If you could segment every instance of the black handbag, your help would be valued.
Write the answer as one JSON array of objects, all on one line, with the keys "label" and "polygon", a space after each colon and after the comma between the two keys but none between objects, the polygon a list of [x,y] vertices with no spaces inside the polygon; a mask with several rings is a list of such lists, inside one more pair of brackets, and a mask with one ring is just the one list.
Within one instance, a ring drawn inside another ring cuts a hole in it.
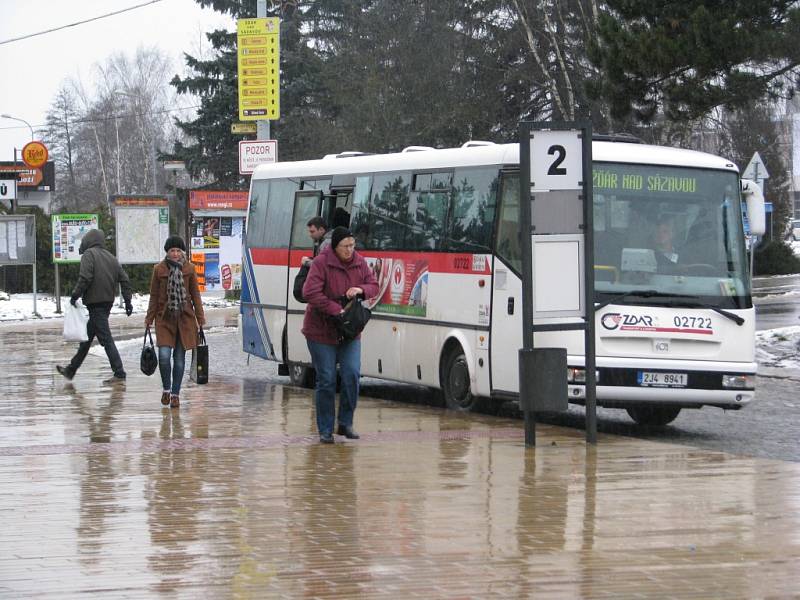
[{"label": "black handbag", "polygon": [[198,384],[205,384],[208,382],[209,356],[208,348],[202,327],[200,327],[198,344],[192,353],[192,358],[190,372],[190,379]]},{"label": "black handbag", "polygon": [[153,344],[151,332],[149,327],[147,327],[145,332],[140,360],[140,368],[143,373],[148,376],[152,375],[156,370],[158,366],[158,359],[156,351]]},{"label": "black handbag", "polygon": [[355,297],[348,302],[344,307],[344,312],[340,315],[336,322],[340,342],[349,341],[355,339],[363,330],[371,317],[371,312],[360,297]]}]

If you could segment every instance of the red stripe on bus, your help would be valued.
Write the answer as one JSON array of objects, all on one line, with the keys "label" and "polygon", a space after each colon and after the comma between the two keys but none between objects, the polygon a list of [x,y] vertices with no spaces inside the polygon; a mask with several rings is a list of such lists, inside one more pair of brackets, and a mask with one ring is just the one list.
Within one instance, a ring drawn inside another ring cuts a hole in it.
[{"label": "red stripe on bus", "polygon": [[289,253],[288,249],[282,248],[278,249],[264,248],[249,248],[254,266],[255,265],[263,265],[278,266],[287,265]]},{"label": "red stripe on bus", "polygon": [[[490,255],[462,253],[396,252],[389,251],[368,251],[360,253],[366,258],[375,258],[399,260],[412,263],[419,260],[427,263],[429,272],[442,273],[491,275],[491,259]],[[294,268],[299,268],[303,257],[313,255],[311,250],[299,250],[251,248],[252,262],[256,265],[284,266],[288,264]]]}]

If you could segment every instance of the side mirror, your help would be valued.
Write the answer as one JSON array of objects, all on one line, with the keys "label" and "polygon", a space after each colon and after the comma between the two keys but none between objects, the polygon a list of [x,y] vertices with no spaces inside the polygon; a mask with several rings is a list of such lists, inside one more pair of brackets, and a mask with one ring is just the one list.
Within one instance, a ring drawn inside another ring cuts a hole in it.
[{"label": "side mirror", "polygon": [[750,234],[757,236],[763,236],[766,230],[765,205],[765,201],[760,188],[754,181],[746,179],[741,179],[741,190],[743,198],[746,203]]}]

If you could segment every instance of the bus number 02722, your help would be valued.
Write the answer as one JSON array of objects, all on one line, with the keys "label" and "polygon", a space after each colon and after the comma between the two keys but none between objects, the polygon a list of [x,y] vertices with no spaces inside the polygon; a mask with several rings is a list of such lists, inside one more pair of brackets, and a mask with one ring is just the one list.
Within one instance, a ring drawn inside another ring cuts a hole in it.
[{"label": "bus number 02722", "polygon": [[680,328],[711,329],[712,327],[712,321],[710,318],[704,317],[675,316],[673,320],[675,326]]}]

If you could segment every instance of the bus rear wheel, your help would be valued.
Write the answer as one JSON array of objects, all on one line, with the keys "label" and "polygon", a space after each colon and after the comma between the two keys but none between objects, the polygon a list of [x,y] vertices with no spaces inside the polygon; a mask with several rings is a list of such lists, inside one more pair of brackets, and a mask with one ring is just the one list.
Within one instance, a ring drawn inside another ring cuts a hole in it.
[{"label": "bus rear wheel", "polygon": [[468,365],[463,349],[459,346],[449,353],[443,365],[442,374],[442,391],[447,408],[463,412],[476,410],[478,398],[470,392],[470,377]]},{"label": "bus rear wheel", "polygon": [[309,367],[296,363],[292,363],[288,364],[290,381],[295,385],[306,388],[313,388],[315,385],[315,371],[313,367]]},{"label": "bus rear wheel", "polygon": [[660,427],[664,426],[675,420],[681,411],[681,407],[665,405],[659,405],[651,406],[644,405],[640,406],[634,406],[626,408],[627,413],[636,423],[643,426]]}]

